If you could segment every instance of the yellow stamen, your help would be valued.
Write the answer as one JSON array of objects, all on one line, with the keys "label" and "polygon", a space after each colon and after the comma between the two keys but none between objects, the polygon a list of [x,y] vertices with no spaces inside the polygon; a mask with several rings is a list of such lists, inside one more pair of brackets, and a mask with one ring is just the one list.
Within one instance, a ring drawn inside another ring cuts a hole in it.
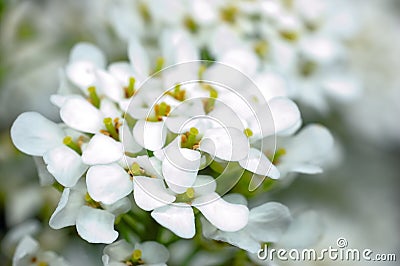
[{"label": "yellow stamen", "polygon": [[81,155],[82,153],[81,148],[78,144],[74,142],[71,136],[67,136],[63,139],[63,143],[70,148],[76,152]]}]

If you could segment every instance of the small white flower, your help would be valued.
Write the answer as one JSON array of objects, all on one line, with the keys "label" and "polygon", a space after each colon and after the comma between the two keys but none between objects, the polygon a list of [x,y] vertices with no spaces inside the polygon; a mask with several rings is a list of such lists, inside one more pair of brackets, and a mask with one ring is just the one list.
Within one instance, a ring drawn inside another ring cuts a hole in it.
[{"label": "small white flower", "polygon": [[[321,125],[315,124],[311,124],[302,129],[294,137],[280,137],[277,141],[277,152],[274,157],[275,164],[282,176],[286,176],[290,172],[294,172],[310,174],[315,174],[323,172],[321,166],[323,164],[324,160],[328,158],[333,146],[333,137],[327,129]],[[264,153],[269,154],[268,150]],[[264,146],[268,148],[268,144]]]},{"label": "small white flower", "polygon": [[102,260],[104,266],[112,266],[135,265],[140,265],[165,266],[169,258],[169,253],[166,247],[158,243],[153,241],[149,241],[141,243],[131,244],[124,240],[121,240],[116,242],[105,247],[103,253]]},{"label": "small white flower", "polygon": [[14,254],[13,261],[13,266],[25,266],[38,265],[61,266],[66,266],[70,265],[62,258],[55,253],[51,251],[44,251],[40,250],[40,247],[38,242],[29,236],[25,236],[20,242],[17,247]]},{"label": "small white flower", "polygon": [[[291,224],[292,219],[287,207],[279,203],[269,202],[254,208],[250,209],[248,224],[242,229],[236,232],[224,232],[218,229],[205,220],[202,220],[204,236],[215,240],[227,242],[255,254],[260,248],[263,243],[279,241]],[[227,195],[226,198],[229,201],[238,203],[241,201],[245,204],[246,202],[240,199],[241,195]]]},{"label": "small white flower", "polygon": [[69,188],[65,188],[60,199],[60,201],[56,209],[52,215],[49,222],[50,227],[57,229],[75,225],[80,236],[87,241],[91,243],[112,243],[118,238],[118,232],[114,230],[114,226],[115,216],[127,212],[131,207],[130,202],[127,198],[123,198],[111,205],[102,204],[93,200],[88,195],[84,184],[78,183],[75,187]]},{"label": "small white flower", "polygon": [[98,68],[104,68],[106,63],[105,56],[101,50],[92,44],[88,43],[80,43],[75,45],[71,51],[70,56],[69,62],[66,68],[66,76],[86,94],[86,90],[89,86],[93,86],[96,80],[96,75],[95,73]]},{"label": "small white flower", "polygon": [[[228,203],[224,200],[215,192],[216,186],[215,180],[209,176],[198,175],[193,187],[187,189],[185,193],[179,194],[173,194],[167,190],[160,179],[154,179],[143,177],[136,177],[134,180],[134,197],[138,206],[146,210],[153,210],[151,214],[156,221],[182,238],[192,238],[195,233],[194,212],[193,214],[192,206],[197,208],[213,225],[222,230],[231,232],[240,230],[247,224],[248,218],[248,210],[246,206]],[[146,200],[152,197],[152,200]]]}]

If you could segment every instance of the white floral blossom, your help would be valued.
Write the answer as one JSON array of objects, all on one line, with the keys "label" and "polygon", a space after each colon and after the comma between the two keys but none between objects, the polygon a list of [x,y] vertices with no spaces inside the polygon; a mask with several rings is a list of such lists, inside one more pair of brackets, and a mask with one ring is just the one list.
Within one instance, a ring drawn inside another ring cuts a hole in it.
[{"label": "white floral blossom", "polygon": [[156,242],[152,241],[147,241],[147,242],[131,244],[124,240],[121,240],[116,242],[105,247],[103,253],[102,260],[104,266],[112,266],[135,265],[150,265],[165,266],[169,258],[169,253],[166,247]]},{"label": "white floral blossom", "polygon": [[118,238],[118,232],[114,230],[114,222],[117,215],[127,212],[130,208],[130,202],[127,198],[123,198],[110,205],[102,204],[93,200],[88,194],[84,184],[78,183],[75,187],[69,188],[65,188],[63,192],[59,203],[56,209],[52,215],[49,222],[50,227],[57,229],[75,225],[78,233],[82,238],[91,243],[112,243]]},{"label": "white floral blossom", "polygon": [[29,236],[25,236],[18,245],[14,254],[13,261],[13,266],[27,266],[40,265],[59,266],[68,266],[69,264],[63,258],[59,256],[55,253],[51,251],[43,251],[41,250],[38,242]]},{"label": "white floral blossom", "polygon": [[11,136],[14,143],[19,149],[28,154],[38,156],[42,156],[47,165],[47,169],[55,178],[62,185],[70,187],[75,185],[84,172],[87,170],[87,166],[83,162],[80,155],[77,152],[63,144],[66,133],[61,126],[54,123],[35,112],[28,112],[20,115],[18,119],[14,123],[11,130]]},{"label": "white floral blossom", "polygon": [[[328,130],[321,125],[316,124],[312,124],[305,127],[301,130],[293,137],[279,137],[277,141],[277,148],[273,162],[284,177],[288,172],[294,172],[310,174],[315,174],[323,172],[321,167],[325,160],[329,158],[329,154],[332,150],[334,139]],[[264,153],[269,154],[268,148],[268,144],[265,144],[266,149]]]},{"label": "white floral blossom", "polygon": [[[145,177],[136,177],[134,180],[134,197],[138,206],[146,210],[153,210],[151,214],[154,219],[163,226],[169,229],[179,236],[185,238],[192,238],[195,233],[195,219],[192,207],[199,209],[206,219],[218,228],[224,231],[232,232],[240,230],[247,224],[248,218],[248,210],[246,206],[236,204],[232,204],[224,200],[215,192],[216,186],[215,180],[211,176],[198,175],[193,187],[187,189],[186,193],[178,194],[171,194],[166,188],[158,179],[152,179]],[[147,199],[154,198],[151,200]]]},{"label": "white floral blossom", "polygon": [[[287,230],[292,220],[291,216],[287,207],[279,203],[273,202],[269,202],[251,209],[249,213],[249,220],[247,226],[236,232],[224,232],[218,229],[204,219],[202,220],[204,236],[215,240],[227,242],[251,253],[255,253],[259,251],[263,243],[276,242],[280,240]],[[246,202],[241,195],[233,194],[224,197],[228,201],[246,205]]]}]

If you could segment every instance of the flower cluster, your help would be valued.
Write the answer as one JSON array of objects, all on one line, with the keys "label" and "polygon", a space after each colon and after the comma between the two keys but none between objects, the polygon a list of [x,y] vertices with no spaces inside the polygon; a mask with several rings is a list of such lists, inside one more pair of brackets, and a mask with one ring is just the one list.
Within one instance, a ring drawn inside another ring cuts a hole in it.
[{"label": "flower cluster", "polygon": [[[165,264],[170,256],[166,247],[178,239],[204,238],[225,242],[254,254],[265,243],[278,242],[290,226],[292,219],[286,206],[271,201],[255,207],[247,201],[273,188],[291,173],[315,174],[322,172],[323,163],[332,152],[333,138],[326,128],[318,124],[302,125],[300,110],[292,98],[307,101],[322,110],[326,110],[326,100],[318,90],[350,94],[354,92],[347,80],[336,80],[340,75],[329,69],[342,59],[342,42],[348,32],[334,32],[340,37],[332,39],[332,26],[321,10],[310,9],[310,4],[291,1],[205,2],[195,1],[189,3],[154,1],[133,1],[137,8],[127,11],[125,1],[117,1],[111,10],[115,29],[128,43],[127,60],[108,64],[104,53],[95,44],[79,43],[72,48],[67,65],[60,71],[60,87],[50,100],[59,110],[60,123],[56,123],[35,112],[27,112],[20,115],[11,128],[12,141],[19,150],[35,157],[40,170],[50,173],[40,175],[41,184],[53,186],[61,192],[60,200],[49,221],[50,228],[57,229],[74,226],[80,237],[90,243],[107,243],[102,260],[105,265],[120,265]],[[20,245],[34,247],[31,252],[39,252],[32,239],[24,239]],[[287,81],[281,72],[296,77]],[[132,35],[132,25],[137,27]]]}]

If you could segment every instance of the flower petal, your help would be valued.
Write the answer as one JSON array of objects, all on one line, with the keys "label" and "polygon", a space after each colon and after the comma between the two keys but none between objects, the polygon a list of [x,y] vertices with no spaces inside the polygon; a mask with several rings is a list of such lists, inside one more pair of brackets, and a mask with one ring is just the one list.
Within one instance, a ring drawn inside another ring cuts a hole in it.
[{"label": "flower petal", "polygon": [[198,175],[194,184],[193,183],[193,187],[195,191],[195,197],[199,197],[205,195],[215,192],[216,188],[217,185],[215,180],[213,177],[206,175]]},{"label": "flower petal", "polygon": [[117,141],[110,137],[106,136],[102,134],[95,134],[89,142],[85,149],[83,150],[82,157],[82,161],[86,164],[90,165],[103,164],[107,164],[115,162],[121,159],[123,155],[123,148],[121,143]]},{"label": "flower petal", "polygon": [[153,151],[161,149],[164,145],[166,140],[167,129],[164,125],[164,122],[150,122],[142,120],[138,120],[133,129],[133,135],[137,143],[143,147],[149,150]]},{"label": "flower petal", "polygon": [[90,86],[95,85],[96,78],[96,74],[95,73],[97,68],[95,64],[92,62],[84,60],[80,61],[78,61],[69,63],[66,68],[65,71],[66,75],[71,82],[77,86],[84,92],[86,92],[85,90]]},{"label": "flower petal", "polygon": [[126,122],[125,121],[122,128],[120,128],[120,136],[123,146],[124,150],[127,152],[133,153],[137,153],[141,151],[144,148],[138,144],[135,140]]},{"label": "flower petal", "polygon": [[297,249],[307,248],[317,243],[321,236],[323,232],[323,228],[321,216],[316,212],[311,210],[300,214],[298,217],[294,217],[293,221],[288,229],[280,240],[279,242],[282,246],[290,248],[299,248]]},{"label": "flower petal", "polygon": [[48,170],[55,178],[60,184],[66,187],[73,187],[84,173],[87,170],[88,166],[83,163],[80,155],[67,146],[62,145],[52,149],[45,153],[43,157],[44,160],[47,165]]},{"label": "flower petal", "polygon": [[268,242],[277,242],[287,230],[292,220],[290,213],[287,207],[279,203],[274,202],[270,202],[254,208],[250,210],[248,227],[247,225],[246,229],[250,235],[261,243]]},{"label": "flower petal", "polygon": [[123,98],[123,88],[119,81],[112,76],[112,75],[107,72],[103,70],[97,70],[96,73],[96,88],[98,88],[108,97],[112,100],[116,102],[117,102]]},{"label": "flower petal", "polygon": [[208,153],[213,156],[214,155],[218,158],[227,161],[237,161],[241,160],[245,158],[249,150],[249,144],[248,140],[242,131],[235,128],[213,128],[207,130],[204,135],[200,143],[199,149]]},{"label": "flower petal", "polygon": [[11,128],[11,137],[14,144],[21,151],[30,155],[37,156],[43,156],[44,153],[50,149],[55,147],[61,144],[64,137],[64,133],[58,125],[39,114],[35,112],[25,112],[17,117]]},{"label": "flower petal", "polygon": [[103,114],[85,99],[81,97],[74,97],[66,100],[63,106],[61,107],[60,112],[61,119],[65,122],[64,123],[73,128],[80,131],[90,133],[97,133],[103,126]]},{"label": "flower petal", "polygon": [[56,229],[64,228],[65,227],[75,225],[77,216],[80,208],[84,205],[84,195],[81,191],[75,190],[68,188],[64,188],[63,192],[58,205],[56,209],[49,220],[49,224],[51,228]]},{"label": "flower petal", "polygon": [[88,61],[92,62],[97,66],[101,68],[104,68],[106,63],[106,59],[104,53],[96,46],[90,43],[82,42],[77,44],[71,49],[69,60],[70,62],[83,61]]},{"label": "flower petal", "polygon": [[192,209],[189,205],[182,203],[178,204],[170,205],[155,209],[150,215],[161,225],[165,227],[170,230],[178,236],[184,238],[192,238],[195,234],[195,227],[194,214]]},{"label": "flower petal", "polygon": [[131,211],[132,205],[130,199],[127,197],[125,197],[121,199],[112,204],[106,204],[102,203],[101,205],[103,209],[117,216],[121,214],[127,213],[130,209]]},{"label": "flower petal", "polygon": [[283,97],[277,97],[268,102],[272,115],[276,134],[278,134],[282,131],[284,131],[298,124],[301,119],[299,110],[296,104],[291,100],[287,98]]},{"label": "flower petal", "polygon": [[90,167],[86,175],[86,182],[89,195],[96,201],[101,202],[105,204],[112,204],[126,196],[132,192],[133,184],[128,173],[122,168],[117,164],[112,164],[108,165],[98,165]]},{"label": "flower petal", "polygon": [[103,243],[108,244],[114,242],[118,236],[118,232],[114,230],[114,226],[115,216],[107,211],[96,209],[86,206],[82,206],[79,211],[78,216],[76,222],[76,228],[80,236],[84,239],[90,243]]},{"label": "flower petal", "polygon": [[166,150],[166,157],[162,163],[162,172],[165,179],[168,185],[174,192],[178,193],[182,193],[186,191],[186,189],[192,186],[196,179],[197,173],[199,169],[201,156],[200,152],[193,150],[171,146]]},{"label": "flower petal", "polygon": [[134,198],[137,205],[142,209],[148,211],[155,209],[162,206],[166,205],[175,201],[175,196],[171,195],[167,190],[162,179],[151,178],[140,176],[134,176]]},{"label": "flower petal", "polygon": [[240,161],[239,162],[240,166],[249,171],[259,175],[268,176],[275,179],[279,178],[279,172],[277,169],[263,153],[257,149],[253,148],[250,148],[249,152],[248,157]]},{"label": "flower petal", "polygon": [[[108,256],[108,262],[111,263],[109,262],[123,261],[130,257],[134,249],[133,245],[132,245],[125,240],[123,239],[111,244],[106,246],[104,249],[103,253],[104,255],[102,256]],[[110,264],[105,264],[108,265]]]},{"label": "flower petal", "polygon": [[138,249],[142,251],[142,258],[145,264],[150,265],[165,263],[168,261],[169,257],[169,252],[167,248],[165,246],[158,243],[154,241],[147,241],[145,242],[136,244],[134,249]]},{"label": "flower petal", "polygon": [[214,192],[196,199],[193,201],[192,205],[199,209],[206,219],[211,222],[214,226],[223,231],[234,232],[239,230],[245,227],[248,223],[249,211],[247,207],[243,205],[239,204],[234,204],[227,202],[221,198],[218,194]]},{"label": "flower petal", "polygon": [[40,186],[48,186],[53,184],[55,180],[54,176],[51,174],[50,174],[42,157],[36,156],[33,157],[38,174]]},{"label": "flower petal", "polygon": [[147,77],[150,71],[150,67],[149,60],[146,55],[147,55],[147,53],[144,49],[142,45],[140,44],[138,39],[134,37],[130,37],[132,38],[129,41],[128,52],[128,56],[132,66],[134,70],[142,79]]},{"label": "flower petal", "polygon": [[28,265],[30,259],[32,259],[28,257],[32,256],[32,257],[38,252],[40,247],[38,242],[31,237],[29,236],[25,236],[19,243],[16,248],[13,259],[13,265],[19,266],[20,265]]},{"label": "flower petal", "polygon": [[215,227],[208,221],[202,217],[201,221],[202,223],[203,235],[207,238],[225,242],[238,247],[252,253],[256,253],[260,248],[260,243],[252,238],[249,234],[245,228],[235,232],[227,232],[219,230]]}]

